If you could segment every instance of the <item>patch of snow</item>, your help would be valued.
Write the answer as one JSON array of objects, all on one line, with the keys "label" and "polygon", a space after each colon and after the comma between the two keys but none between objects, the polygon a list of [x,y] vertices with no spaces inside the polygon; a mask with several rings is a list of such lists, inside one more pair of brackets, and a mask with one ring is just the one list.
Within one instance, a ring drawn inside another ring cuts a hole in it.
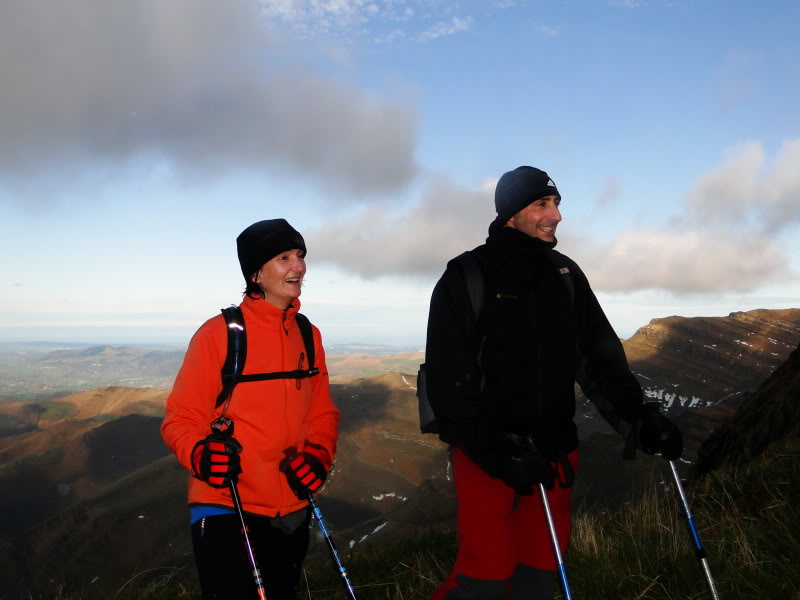
[{"label": "patch of snow", "polygon": [[384,523],[378,526],[371,532],[372,534],[376,533],[386,526],[388,523],[389,522],[384,522]]},{"label": "patch of snow", "polygon": [[373,496],[372,498],[377,501],[380,501],[386,498],[392,497],[391,498],[397,497],[395,492],[389,492],[387,493],[381,494],[377,496]]}]

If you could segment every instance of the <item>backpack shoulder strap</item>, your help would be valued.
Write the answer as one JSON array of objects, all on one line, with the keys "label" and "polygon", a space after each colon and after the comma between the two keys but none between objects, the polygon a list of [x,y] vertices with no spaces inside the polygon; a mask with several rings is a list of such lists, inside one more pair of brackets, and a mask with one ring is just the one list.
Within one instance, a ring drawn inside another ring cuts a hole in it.
[{"label": "backpack shoulder strap", "polygon": [[314,367],[315,355],[312,327],[308,318],[304,315],[297,313],[296,318],[303,340],[308,360],[308,369],[299,368],[293,371],[286,371],[243,375],[247,349],[245,322],[240,307],[231,305],[221,311],[225,319],[227,332],[227,354],[221,372],[223,386],[214,406],[218,407],[231,398],[234,388],[238,383],[279,379],[301,379],[311,377],[319,373],[319,369]]},{"label": "backpack shoulder strap", "polygon": [[484,289],[483,272],[477,259],[471,251],[465,251],[454,259],[461,269],[464,275],[467,290],[473,310],[474,317],[477,321],[482,309],[484,297]]},{"label": "backpack shoulder strap", "polygon": [[232,393],[242,374],[246,358],[246,333],[244,319],[241,310],[238,306],[232,305],[221,310],[226,323],[227,337],[227,351],[226,358],[221,371],[223,388],[217,398],[215,406],[219,407]]},{"label": "backpack shoulder strap", "polygon": [[297,313],[295,318],[302,335],[308,360],[309,370],[314,370],[315,358],[315,353],[313,337],[313,331],[309,320],[303,313]]}]

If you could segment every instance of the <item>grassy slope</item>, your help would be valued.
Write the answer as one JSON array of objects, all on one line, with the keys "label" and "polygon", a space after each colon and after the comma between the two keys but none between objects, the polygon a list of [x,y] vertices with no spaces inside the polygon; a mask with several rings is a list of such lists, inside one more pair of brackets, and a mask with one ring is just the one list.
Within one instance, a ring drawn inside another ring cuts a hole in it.
[{"label": "grassy slope", "polygon": [[[794,561],[800,554],[800,508],[795,501],[800,495],[800,439],[775,448],[749,465],[719,470],[687,488],[691,506],[720,595],[724,599],[800,600],[800,573]],[[711,596],[675,494],[654,489],[642,501],[617,512],[580,514],[575,520],[573,538],[566,557],[567,571],[574,597],[584,600],[705,600]],[[373,549],[359,547],[353,555],[342,552],[359,600],[381,599],[422,600],[428,596],[451,568],[456,552],[455,535],[430,531],[391,548]],[[199,599],[193,570],[186,568],[138,574],[115,596],[121,600],[139,598],[172,598]],[[346,598],[337,572],[325,555],[316,553],[306,562],[306,577],[300,597],[327,600]],[[92,595],[64,596],[59,600],[88,600]]]},{"label": "grassy slope", "polygon": [[[800,508],[795,501],[800,495],[800,442],[795,441],[744,467],[720,471],[687,488],[691,507],[720,596],[725,599],[800,599],[800,573],[794,560],[800,555]],[[700,563],[695,555],[688,529],[675,494],[653,490],[640,502],[621,511],[602,514],[580,514],[575,520],[572,542],[565,559],[573,595],[582,599],[658,600],[703,599],[711,597]],[[412,600],[427,598],[452,565],[456,542],[452,535],[430,534],[400,547],[349,558],[348,565],[360,599],[394,598]],[[314,599],[343,598],[334,575],[314,570],[308,578]]]}]

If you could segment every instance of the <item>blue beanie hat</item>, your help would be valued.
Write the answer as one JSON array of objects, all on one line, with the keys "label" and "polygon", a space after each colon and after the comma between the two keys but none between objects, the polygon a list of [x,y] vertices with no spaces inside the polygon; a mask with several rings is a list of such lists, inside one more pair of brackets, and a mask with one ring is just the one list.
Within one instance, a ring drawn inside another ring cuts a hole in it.
[{"label": "blue beanie hat", "polygon": [[512,171],[506,172],[498,181],[495,192],[495,204],[497,215],[497,220],[504,223],[528,205],[543,197],[553,195],[562,198],[553,181],[545,171],[529,166],[520,166]]}]

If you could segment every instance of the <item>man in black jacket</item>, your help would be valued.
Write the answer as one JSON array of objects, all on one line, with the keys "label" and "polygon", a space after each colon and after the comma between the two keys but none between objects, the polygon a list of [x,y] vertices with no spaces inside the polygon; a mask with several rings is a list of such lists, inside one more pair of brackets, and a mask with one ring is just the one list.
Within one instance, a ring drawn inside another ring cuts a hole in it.
[{"label": "man in black jacket", "polygon": [[575,422],[575,381],[625,440],[630,451],[638,448],[672,460],[679,457],[683,447],[680,431],[651,404],[645,404],[640,384],[630,371],[622,346],[578,265],[555,250],[561,196],[550,176],[538,169],[524,165],[501,176],[495,191],[496,220],[490,225],[487,242],[471,251],[482,272],[482,301],[479,315],[475,315],[464,271],[457,260],[450,261],[431,297],[426,350],[427,393],[437,421],[439,437],[450,445],[458,507],[459,551],[453,571],[430,598],[452,600],[472,598],[546,600],[553,599],[557,580],[556,567],[540,499],[533,493],[541,482],[547,489],[562,553],[569,537],[571,485],[578,460],[578,440]]}]

